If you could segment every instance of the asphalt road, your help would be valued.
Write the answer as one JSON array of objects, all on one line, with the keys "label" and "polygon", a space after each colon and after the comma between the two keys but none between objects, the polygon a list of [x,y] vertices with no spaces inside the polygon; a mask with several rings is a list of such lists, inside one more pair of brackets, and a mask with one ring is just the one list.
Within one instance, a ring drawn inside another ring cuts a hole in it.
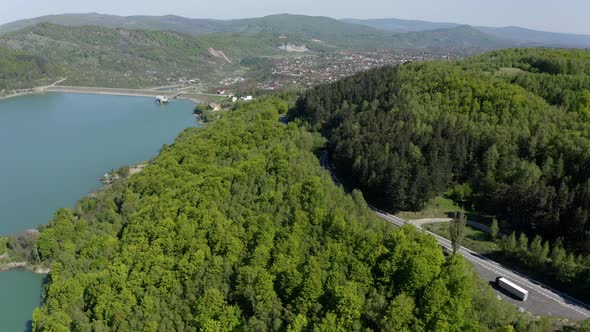
[{"label": "asphalt road", "polygon": [[[484,280],[488,281],[500,297],[504,300],[514,304],[516,306],[536,315],[555,316],[577,320],[582,320],[590,318],[590,306],[587,305],[565,294],[555,290],[519,273],[509,269],[496,262],[489,259],[467,248],[461,247],[459,253],[469,262],[474,266],[474,268]],[[495,286],[495,279],[499,276],[504,277],[524,288],[529,291],[529,296],[527,301],[521,301],[512,297],[507,293]],[[402,227],[408,223],[404,220],[381,210],[371,207],[374,213],[379,217],[397,226]],[[452,250],[452,246],[450,241],[436,234],[420,228],[424,232],[435,237],[440,245],[448,250]],[[340,181],[336,178],[330,168],[327,153],[320,158],[321,165],[329,171],[337,184],[341,185]]]}]

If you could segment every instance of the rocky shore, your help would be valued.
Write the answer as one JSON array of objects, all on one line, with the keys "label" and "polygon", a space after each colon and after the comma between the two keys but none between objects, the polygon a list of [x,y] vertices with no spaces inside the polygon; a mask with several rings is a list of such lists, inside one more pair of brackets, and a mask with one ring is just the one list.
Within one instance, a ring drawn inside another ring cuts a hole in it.
[{"label": "rocky shore", "polygon": [[12,270],[17,269],[25,269],[31,272],[39,274],[49,274],[51,271],[51,269],[47,267],[32,265],[27,262],[11,262],[7,263],[0,263],[0,272]]}]

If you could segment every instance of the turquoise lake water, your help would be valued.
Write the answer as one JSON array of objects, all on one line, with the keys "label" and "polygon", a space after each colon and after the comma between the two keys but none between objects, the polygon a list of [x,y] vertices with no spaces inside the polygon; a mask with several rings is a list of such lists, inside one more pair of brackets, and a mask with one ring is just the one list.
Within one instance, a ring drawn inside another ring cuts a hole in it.
[{"label": "turquoise lake water", "polygon": [[32,312],[34,308],[40,305],[43,280],[47,276],[35,274],[24,270],[12,270],[10,271],[0,272],[0,331],[12,332],[31,331],[31,326]]},{"label": "turquoise lake water", "polygon": [[[100,187],[99,179],[106,173],[121,166],[135,164],[155,157],[163,144],[172,143],[178,134],[185,128],[198,125],[192,114],[194,104],[189,101],[174,101],[166,105],[158,105],[150,98],[83,94],[50,93],[0,100],[0,235],[10,234],[48,222],[58,207],[73,207],[77,200]],[[0,273],[0,331],[24,331],[30,319],[32,311],[39,304],[43,277],[21,270]]]}]

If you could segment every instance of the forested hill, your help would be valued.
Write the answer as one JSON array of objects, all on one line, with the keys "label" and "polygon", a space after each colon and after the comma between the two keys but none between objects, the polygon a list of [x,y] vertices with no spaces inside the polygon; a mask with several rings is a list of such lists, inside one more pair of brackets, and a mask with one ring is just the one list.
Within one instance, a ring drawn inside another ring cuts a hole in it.
[{"label": "forested hill", "polygon": [[[349,19],[337,20],[327,17],[283,14],[254,18],[230,20],[195,19],[172,15],[158,16],[121,16],[92,13],[41,16],[0,25],[0,34],[19,30],[42,23],[50,23],[68,26],[86,26],[90,25],[131,30],[149,30],[172,31],[194,35],[217,33],[246,33],[271,32],[287,34],[303,33],[309,37],[313,36],[327,42],[333,42],[334,36],[345,44],[375,42],[375,39],[384,38],[388,39],[393,34],[402,34],[410,32],[426,32],[434,30],[458,28],[461,22],[445,23],[397,19]],[[557,47],[590,48],[590,35],[557,33],[533,30],[520,27],[489,27],[479,26],[474,28],[489,37],[511,42],[513,46],[532,47]],[[343,37],[349,38],[347,42]],[[363,37],[369,40],[363,41]]]},{"label": "forested hill", "polygon": [[344,22],[368,26],[381,30],[389,31],[397,33],[416,32],[458,27],[461,24],[451,23],[444,23],[415,20],[410,20],[390,18],[386,18],[384,19],[341,19]]},{"label": "forested hill", "polygon": [[194,19],[171,15],[163,16],[128,16],[128,17],[92,13],[88,14],[68,14],[44,16],[31,19],[12,22],[0,26],[0,32],[11,32],[42,23],[49,23],[75,27],[92,25],[110,28],[161,30],[174,31],[194,35],[225,32],[240,33],[250,33],[269,32],[293,34],[305,34],[320,37],[340,35],[346,35],[353,38],[362,35],[387,35],[373,28],[354,24],[350,24],[326,17],[282,14],[255,18],[228,20]]},{"label": "forested hill", "polygon": [[[555,47],[578,48],[590,48],[590,35],[566,33],[558,33],[534,30],[516,26],[498,27],[494,27],[476,26],[475,29],[490,36],[493,36],[503,40],[511,41],[515,46],[524,47]],[[461,24],[453,23],[446,23],[388,18],[386,19],[347,19],[341,20],[344,22],[357,24],[375,28],[384,31],[399,33],[426,31],[457,27]]]},{"label": "forested hill", "polygon": [[248,36],[254,36],[263,33],[293,35],[301,36],[310,39],[316,39],[321,42],[342,47],[369,48],[381,48],[390,47],[392,33],[378,30],[370,27],[342,22],[331,18],[311,16],[282,14],[255,18],[227,20],[192,19],[176,16],[136,16],[126,17],[96,14],[66,14],[45,16],[28,20],[19,21],[0,26],[0,32],[11,32],[42,23],[49,23],[75,27],[92,25],[110,28],[120,28],[130,30],[142,29],[164,31],[174,31],[196,36],[217,33],[230,33]]},{"label": "forested hill", "polygon": [[517,49],[490,53],[462,61],[464,64],[474,69],[480,69],[485,72],[498,74],[506,81],[520,86],[536,95],[541,96],[549,103],[570,112],[579,113],[585,120],[590,120],[590,51],[582,50],[540,49],[534,50]]},{"label": "forested hill", "polygon": [[133,30],[140,30],[144,29],[153,30],[164,30],[196,35],[210,33],[225,32],[225,21],[205,19],[191,19],[173,15],[159,16],[122,16],[93,13],[87,13],[75,14],[71,14],[66,14],[50,15],[16,21],[0,25],[0,33],[5,33],[17,31],[32,26],[44,23],[76,27],[85,26],[100,26],[108,28],[117,28]]},{"label": "forested hill", "polygon": [[[94,26],[72,27],[43,23],[15,32],[0,36],[0,45],[44,57],[67,70],[68,84],[75,85],[122,87],[154,86],[165,84],[169,77],[191,79],[196,77],[206,80],[216,80],[229,74],[240,68],[240,60],[245,57],[271,55],[280,51],[275,47],[282,44],[276,36],[268,35],[254,37],[223,35],[213,35],[197,37],[171,32],[140,30],[110,29]],[[227,59],[212,50],[223,52]]]},{"label": "forested hill", "polygon": [[127,17],[97,14],[66,14],[47,16],[15,22],[0,26],[0,33],[8,33],[47,23],[72,27],[97,26],[130,30],[172,31],[198,36],[220,33],[235,34],[246,37],[257,37],[261,34],[273,34],[298,38],[304,40],[309,48],[330,46],[338,48],[369,49],[437,49],[444,48],[476,51],[496,49],[513,45],[508,39],[493,36],[472,28],[460,26],[442,27],[438,30],[396,34],[364,25],[348,23],[327,17],[283,14],[255,18],[231,20],[192,19],[176,16],[133,16]]},{"label": "forested hill", "polygon": [[463,26],[426,31],[412,32],[394,35],[392,38],[392,44],[394,49],[431,49],[454,50],[473,50],[471,51],[498,49],[509,47],[513,45],[511,41],[486,34],[472,27]]},{"label": "forested hill", "polygon": [[24,53],[0,47],[0,96],[4,90],[12,90],[30,88],[34,86],[45,84],[60,74],[61,70],[48,62],[45,58]]},{"label": "forested hill", "polygon": [[520,27],[477,27],[477,29],[487,34],[512,41],[523,47],[539,46],[552,47],[577,48],[590,49],[590,35],[565,33],[557,33],[533,30]]},{"label": "forested hill", "polygon": [[416,63],[369,71],[332,84],[319,86],[302,96],[291,116],[301,118],[314,128],[322,131],[329,140],[329,149],[338,173],[364,192],[370,202],[393,211],[422,209],[428,200],[449,191],[463,205],[499,218],[505,229],[519,230],[554,241],[560,238],[570,250],[584,254],[590,254],[590,52],[540,49],[516,49],[489,53],[478,57],[455,62]]},{"label": "forested hill", "polygon": [[503,301],[497,301],[488,285],[474,278],[470,268],[460,256],[445,258],[435,239],[408,227],[396,230],[373,215],[359,192],[348,195],[334,183],[312,152],[323,140],[292,124],[285,126],[278,121],[278,113],[287,111],[288,103],[277,98],[270,98],[241,106],[208,128],[186,130],[172,146],[165,148],[150,166],[130,179],[82,200],[74,210],[59,210],[50,224],[43,228],[30,260],[52,267],[42,307],[34,311],[33,319],[34,331],[325,331],[479,330],[514,327],[523,331],[537,323]]}]

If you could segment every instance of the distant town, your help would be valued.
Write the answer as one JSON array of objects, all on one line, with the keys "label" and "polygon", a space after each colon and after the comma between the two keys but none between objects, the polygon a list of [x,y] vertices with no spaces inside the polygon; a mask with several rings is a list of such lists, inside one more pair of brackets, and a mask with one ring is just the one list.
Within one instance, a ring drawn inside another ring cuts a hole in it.
[{"label": "distant town", "polygon": [[304,87],[310,87],[321,83],[332,82],[359,72],[382,66],[402,64],[407,62],[437,60],[445,60],[459,57],[459,54],[441,53],[423,53],[396,51],[350,51],[346,50],[333,53],[315,53],[298,57],[289,57],[274,61],[272,70],[273,80],[259,83],[258,87],[263,90],[279,90],[288,85],[298,85]]},{"label": "distant town", "polygon": [[230,101],[238,100],[235,96],[255,95],[295,88],[308,88],[323,83],[332,82],[359,72],[382,66],[395,65],[411,62],[437,60],[453,60],[469,55],[462,52],[443,51],[437,52],[430,52],[391,50],[361,51],[353,50],[343,50],[336,52],[311,52],[272,59],[268,68],[264,68],[264,73],[255,72],[251,73],[247,72],[242,76],[228,77],[221,80],[217,83],[206,83],[197,78],[169,78],[170,85],[175,86],[174,90],[182,90],[188,93],[206,93],[227,96]]}]

